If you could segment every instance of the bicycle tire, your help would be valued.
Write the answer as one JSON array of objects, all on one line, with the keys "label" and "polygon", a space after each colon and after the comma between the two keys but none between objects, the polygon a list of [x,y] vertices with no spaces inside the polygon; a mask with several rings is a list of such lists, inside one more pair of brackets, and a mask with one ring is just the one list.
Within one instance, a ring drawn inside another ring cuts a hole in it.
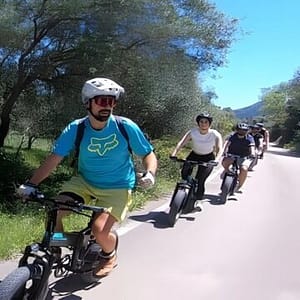
[{"label": "bicycle tire", "polygon": [[234,195],[236,186],[238,182],[238,178],[236,177],[234,177],[231,185],[229,194],[230,196]]},{"label": "bicycle tire", "polygon": [[195,191],[193,186],[192,188],[186,191],[187,196],[182,208],[182,212],[183,214],[187,214],[193,212],[195,203]]},{"label": "bicycle tire", "polygon": [[231,190],[232,184],[234,180],[234,177],[232,176],[226,176],[226,174],[223,180],[221,188],[220,203],[225,204],[227,200],[227,198]]},{"label": "bicycle tire", "polygon": [[179,217],[185,200],[187,196],[187,194],[185,190],[179,188],[176,193],[173,197],[172,202],[171,200],[170,208],[169,212],[168,219],[170,226],[174,227],[174,226],[177,221]]},{"label": "bicycle tire", "polygon": [[24,266],[18,268],[14,270],[3,279],[4,280],[0,282],[0,300],[4,300],[23,299],[23,295],[25,288],[26,282],[30,279],[31,275],[31,272],[29,267],[28,266]]}]

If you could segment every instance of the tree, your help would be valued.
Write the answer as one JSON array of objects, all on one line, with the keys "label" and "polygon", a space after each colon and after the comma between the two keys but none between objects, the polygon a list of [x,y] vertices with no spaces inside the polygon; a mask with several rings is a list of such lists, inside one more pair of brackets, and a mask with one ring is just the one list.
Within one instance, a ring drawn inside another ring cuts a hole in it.
[{"label": "tree", "polygon": [[287,117],[286,108],[286,90],[284,90],[280,87],[276,87],[272,89],[262,97],[263,103],[263,111],[265,112],[266,116],[266,117],[271,123],[276,124],[280,126],[283,126]]},{"label": "tree", "polygon": [[74,45],[77,41],[75,37],[79,29],[78,23],[84,17],[77,13],[83,9],[85,1],[19,1],[13,0],[11,1],[2,1],[1,9],[2,15],[0,19],[1,36],[0,43],[1,55],[0,59],[1,73],[0,77],[2,85],[1,87],[3,102],[0,119],[1,119],[0,130],[0,146],[3,146],[5,138],[9,130],[10,116],[12,110],[17,100],[27,88],[32,88],[33,84],[38,89],[42,89],[43,82],[48,82],[57,77],[63,76],[65,65],[76,58],[76,52],[74,52]]},{"label": "tree", "polygon": [[[197,84],[194,80],[196,72],[209,68],[216,68],[224,63],[227,51],[232,41],[236,26],[236,20],[227,18],[216,10],[215,6],[204,0],[185,1],[141,0],[124,1],[120,0],[105,1],[81,0],[30,0],[26,1],[12,0],[1,2],[0,35],[0,74],[1,84],[0,89],[2,101],[0,117],[0,147],[4,145],[4,140],[8,132],[12,110],[22,104],[26,96],[26,89],[34,90],[37,96],[33,98],[38,106],[46,91],[51,91],[50,97],[65,97],[73,96],[79,99],[80,91],[83,81],[92,76],[106,76],[122,83],[126,88],[128,95],[144,97],[146,106],[151,108],[151,112],[156,110],[153,92],[148,89],[156,85],[156,81],[160,82],[160,88],[165,91],[172,91],[178,87],[182,81],[181,74],[186,74],[185,82],[191,81],[194,88],[181,88],[181,93],[185,95],[185,99],[176,95],[179,103],[187,102],[187,94],[191,93],[188,98],[197,99]],[[165,77],[158,77],[162,74],[157,67],[154,73],[152,66],[170,62],[183,68],[177,68],[178,73],[171,72]],[[159,99],[166,102],[176,98],[169,96]],[[134,110],[140,119],[144,110]],[[152,115],[148,114],[146,125],[150,124]],[[188,66],[192,66],[190,74],[186,72]],[[164,104],[163,108],[171,107]],[[138,104],[133,109],[139,109]]]}]

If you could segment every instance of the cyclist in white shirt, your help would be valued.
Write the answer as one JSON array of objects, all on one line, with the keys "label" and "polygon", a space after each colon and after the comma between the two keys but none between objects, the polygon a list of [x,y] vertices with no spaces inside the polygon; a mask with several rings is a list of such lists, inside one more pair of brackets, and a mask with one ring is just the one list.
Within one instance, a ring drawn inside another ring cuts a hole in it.
[{"label": "cyclist in white shirt", "polygon": [[[192,143],[192,150],[187,157],[187,160],[207,162],[213,160],[218,160],[220,159],[223,143],[221,134],[216,130],[210,128],[212,123],[213,119],[208,113],[200,113],[196,118],[196,122],[198,126],[191,129],[186,133],[178,143],[170,156],[176,156],[179,151],[186,145],[190,142]],[[197,200],[195,203],[195,209],[200,210],[202,209],[201,201],[205,192],[205,182],[209,175],[211,174],[213,167],[206,167],[199,165],[197,172],[196,177],[198,181]],[[185,163],[183,166],[181,173],[182,178],[185,179],[191,174],[192,170],[189,164]]]}]

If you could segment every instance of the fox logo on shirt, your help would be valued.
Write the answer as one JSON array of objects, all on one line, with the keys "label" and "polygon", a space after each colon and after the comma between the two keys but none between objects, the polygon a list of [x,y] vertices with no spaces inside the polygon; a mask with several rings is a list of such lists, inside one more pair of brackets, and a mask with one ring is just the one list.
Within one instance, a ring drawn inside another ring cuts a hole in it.
[{"label": "fox logo on shirt", "polygon": [[98,138],[91,138],[91,142],[89,146],[88,147],[88,151],[92,152],[96,152],[99,154],[97,155],[103,156],[106,152],[115,148],[119,143],[117,139],[116,138],[116,134],[113,134],[105,138],[100,139]]}]

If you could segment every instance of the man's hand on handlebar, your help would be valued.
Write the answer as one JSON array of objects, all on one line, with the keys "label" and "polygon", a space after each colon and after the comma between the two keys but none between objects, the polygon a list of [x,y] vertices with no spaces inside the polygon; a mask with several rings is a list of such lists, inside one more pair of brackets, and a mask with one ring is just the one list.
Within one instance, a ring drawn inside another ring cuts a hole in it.
[{"label": "man's hand on handlebar", "polygon": [[155,176],[151,173],[153,172],[148,171],[144,173],[137,173],[138,183],[141,187],[146,188],[146,189],[152,187],[155,183]]},{"label": "man's hand on handlebar", "polygon": [[38,193],[38,186],[34,184],[29,182],[25,182],[24,184],[20,185],[16,192],[16,195],[21,198],[25,200],[26,200],[34,196]]}]

